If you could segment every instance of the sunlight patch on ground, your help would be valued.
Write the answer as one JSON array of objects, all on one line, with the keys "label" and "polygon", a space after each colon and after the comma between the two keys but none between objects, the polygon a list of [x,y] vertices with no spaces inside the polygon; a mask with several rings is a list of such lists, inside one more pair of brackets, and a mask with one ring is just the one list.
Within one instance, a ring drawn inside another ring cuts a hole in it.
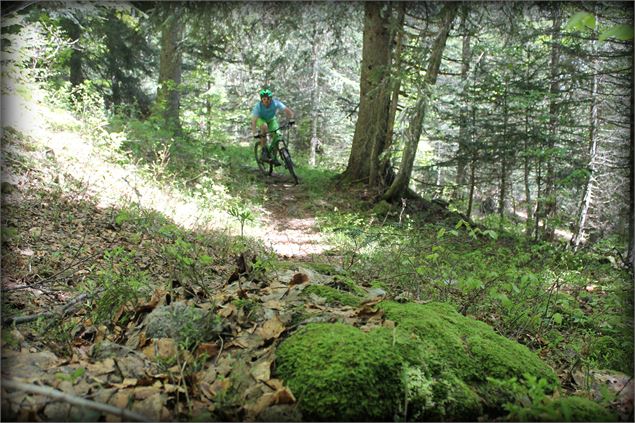
[{"label": "sunlight patch on ground", "polygon": [[[81,123],[68,112],[61,110],[53,110],[33,100],[26,100],[18,95],[4,94],[2,105],[3,127],[11,127],[30,137],[41,146],[48,156],[55,158],[57,177],[61,180],[71,177],[82,184],[80,192],[74,192],[76,199],[94,199],[100,208],[115,207],[125,207],[135,204],[142,208],[157,211],[171,219],[177,224],[188,229],[208,229],[221,230],[231,235],[240,235],[240,224],[223,210],[204,205],[195,199],[167,186],[148,181],[133,164],[120,162],[104,150],[97,147],[93,142],[74,130],[81,128]],[[294,218],[298,202],[293,193],[293,184],[275,186],[278,190],[289,190],[284,193],[284,208],[275,212],[263,209],[259,221],[246,224],[244,235],[260,239],[277,254],[288,257],[301,257],[314,254],[320,254],[333,247],[324,242],[316,228],[315,218]],[[96,143],[108,142],[111,140],[97,138]],[[41,99],[36,91],[31,99]],[[88,134],[94,141],[96,134]]]},{"label": "sunlight patch on ground", "polygon": [[39,142],[55,157],[61,177],[70,176],[81,182],[85,190],[82,194],[97,200],[99,207],[123,207],[134,203],[143,208],[158,211],[187,229],[225,229],[234,225],[229,225],[229,216],[224,212],[206,209],[195,200],[182,194],[176,190],[150,182],[143,178],[133,165],[116,163],[88,141],[78,134],[70,131],[52,131],[49,126],[64,127],[80,125],[69,113],[61,111],[55,112],[32,102],[28,102],[18,96],[3,96],[2,110],[3,126],[12,127]]}]

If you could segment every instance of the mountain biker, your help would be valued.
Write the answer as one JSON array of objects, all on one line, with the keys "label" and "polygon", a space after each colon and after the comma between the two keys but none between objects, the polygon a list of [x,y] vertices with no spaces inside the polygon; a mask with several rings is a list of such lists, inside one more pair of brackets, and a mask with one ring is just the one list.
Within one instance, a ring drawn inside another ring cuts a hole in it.
[{"label": "mountain biker", "polygon": [[[251,113],[252,117],[252,131],[255,138],[260,137],[260,143],[262,147],[262,159],[267,162],[271,157],[271,163],[276,166],[282,165],[276,158],[280,135],[277,131],[279,127],[276,117],[277,110],[282,110],[291,124],[293,122],[294,112],[277,98],[273,98],[272,91],[266,88],[259,91],[260,101],[254,105]],[[273,138],[270,147],[267,148],[266,141],[266,132],[273,132]],[[256,129],[258,128],[260,133]]]}]

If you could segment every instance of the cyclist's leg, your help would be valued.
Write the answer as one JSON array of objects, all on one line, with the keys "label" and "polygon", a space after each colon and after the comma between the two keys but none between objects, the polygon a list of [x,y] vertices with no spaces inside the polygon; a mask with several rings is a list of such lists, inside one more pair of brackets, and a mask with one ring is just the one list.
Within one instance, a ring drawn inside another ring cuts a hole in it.
[{"label": "cyclist's leg", "polygon": [[258,118],[256,122],[256,125],[259,130],[261,136],[259,139],[260,144],[262,148],[263,155],[263,159],[268,159],[268,156],[270,156],[266,153],[268,152],[266,141],[267,141],[266,134],[268,130],[268,126],[267,122],[263,119],[262,118]]},{"label": "cyclist's leg", "polygon": [[277,120],[275,116],[274,118],[267,122],[269,131],[273,132],[272,142],[269,149],[271,154],[272,159],[275,159],[277,155],[278,147],[279,140],[281,136],[278,130],[279,125]]}]

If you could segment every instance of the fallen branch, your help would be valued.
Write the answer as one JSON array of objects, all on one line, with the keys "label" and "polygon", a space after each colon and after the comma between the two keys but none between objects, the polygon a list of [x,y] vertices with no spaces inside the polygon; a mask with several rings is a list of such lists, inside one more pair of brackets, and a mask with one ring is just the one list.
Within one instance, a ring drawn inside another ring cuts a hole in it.
[{"label": "fallen branch", "polygon": [[53,317],[58,316],[62,318],[70,313],[76,304],[88,298],[96,295],[102,292],[105,289],[102,287],[90,294],[86,293],[80,295],[67,303],[59,311],[48,311],[32,315],[11,317],[3,321],[3,325],[18,324],[26,323],[37,320],[41,318]]},{"label": "fallen branch", "polygon": [[25,383],[9,379],[2,379],[2,388],[8,388],[35,394],[43,395],[69,403],[76,406],[89,408],[110,414],[120,417],[124,421],[134,421],[149,422],[151,420],[144,416],[135,412],[110,405],[88,400],[77,396],[71,395],[47,386],[43,386]]}]

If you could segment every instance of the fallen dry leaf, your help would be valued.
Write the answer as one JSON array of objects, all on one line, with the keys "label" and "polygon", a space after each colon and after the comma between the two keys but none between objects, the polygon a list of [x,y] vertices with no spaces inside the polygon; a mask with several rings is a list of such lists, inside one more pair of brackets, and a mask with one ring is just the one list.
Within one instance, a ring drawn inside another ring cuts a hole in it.
[{"label": "fallen dry leaf", "polygon": [[157,339],[152,339],[148,345],[142,349],[143,354],[150,359],[158,357],[166,358],[175,356],[177,352],[177,348],[176,341],[172,338],[159,338]]},{"label": "fallen dry leaf", "polygon": [[260,328],[255,332],[259,335],[265,340],[268,340],[277,338],[285,331],[285,326],[279,318],[278,315],[274,315],[274,317],[266,321],[261,328]]},{"label": "fallen dry leaf", "polygon": [[250,372],[256,381],[262,382],[270,380],[270,372],[272,361],[268,360],[264,360],[254,365],[251,369]]},{"label": "fallen dry leaf", "polygon": [[282,388],[277,390],[274,394],[274,399],[273,404],[291,404],[297,402],[292,392],[286,387],[282,387]]},{"label": "fallen dry leaf", "polygon": [[213,358],[217,356],[220,348],[216,343],[210,343],[204,342],[199,344],[194,353],[195,356],[198,357],[203,354],[207,354],[207,358]]},{"label": "fallen dry leaf", "polygon": [[237,308],[235,304],[231,303],[220,308],[219,312],[217,313],[222,317],[227,318],[232,315],[232,314],[237,313]]},{"label": "fallen dry leaf", "polygon": [[295,274],[294,274],[289,283],[289,287],[300,284],[305,283],[309,281],[309,276],[303,273],[297,273]]},{"label": "fallen dry leaf", "polygon": [[86,368],[89,373],[96,376],[107,374],[115,371],[115,362],[113,358],[107,358],[102,361],[97,362],[92,364],[90,363],[86,364]]}]

